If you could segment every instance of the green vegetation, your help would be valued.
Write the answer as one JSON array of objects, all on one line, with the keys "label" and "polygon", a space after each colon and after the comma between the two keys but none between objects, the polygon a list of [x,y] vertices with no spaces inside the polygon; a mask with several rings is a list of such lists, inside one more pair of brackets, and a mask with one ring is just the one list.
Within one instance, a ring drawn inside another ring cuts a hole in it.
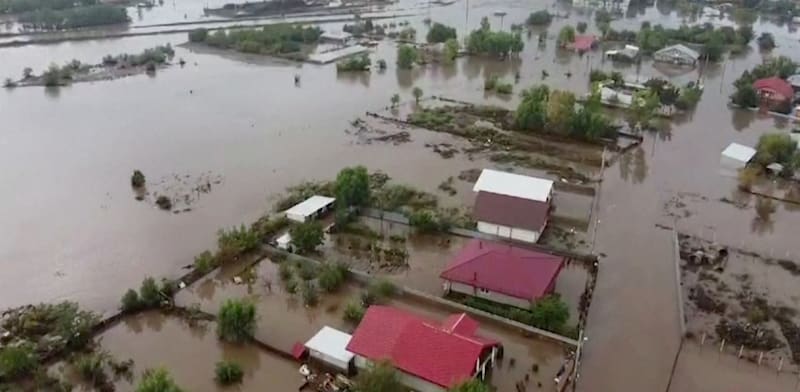
[{"label": "green vegetation", "polygon": [[108,55],[103,57],[102,62],[104,66],[117,66],[121,68],[134,67],[146,65],[160,65],[165,64],[174,57],[174,50],[168,42],[166,45],[161,45],[151,48],[146,49],[138,54],[121,54],[116,56]]},{"label": "green vegetation", "polygon": [[650,89],[645,89],[636,92],[633,97],[633,99],[628,111],[631,124],[634,128],[643,129],[647,129],[651,127],[651,123],[661,105],[658,95]]},{"label": "green vegetation", "polygon": [[576,32],[574,27],[568,25],[561,28],[557,40],[558,45],[563,47],[574,42],[575,40]]},{"label": "green vegetation", "polygon": [[[758,104],[758,96],[752,84],[759,79],[773,77],[777,77],[785,79],[794,74],[799,64],[784,56],[779,56],[770,59],[748,71],[744,71],[742,74],[734,83],[736,90],[731,97],[733,103],[742,107],[756,107]],[[786,114],[791,111],[791,105],[787,105],[775,109]]]},{"label": "green vegetation", "polygon": [[677,43],[685,43],[705,46],[701,53],[713,61],[719,60],[726,46],[746,46],[752,38],[752,28],[746,25],[735,29],[729,26],[715,27],[709,23],[705,24],[692,26],[683,25],[676,29],[666,28],[660,25],[650,26],[645,24],[638,32],[629,30],[617,31],[609,28],[604,35],[605,41],[619,41],[636,44],[645,53],[651,53],[670,45]]},{"label": "green vegetation", "polygon": [[137,386],[135,392],[184,392],[175,382],[167,370],[162,368],[159,368],[154,370],[150,369],[145,371],[140,382]]},{"label": "green vegetation", "polygon": [[393,283],[385,279],[379,279],[370,283],[367,288],[362,294],[361,299],[362,305],[367,307],[374,304],[381,304],[385,303],[397,293],[398,289]]},{"label": "green vegetation", "polygon": [[355,37],[362,37],[369,34],[380,36],[382,36],[386,34],[384,27],[376,24],[370,19],[366,19],[365,21],[358,21],[353,24],[344,24],[343,31],[351,34]]},{"label": "green vegetation", "polygon": [[212,254],[208,251],[204,251],[199,255],[195,257],[194,262],[194,269],[198,271],[201,274],[205,274],[216,268],[217,264],[216,260]]},{"label": "green vegetation", "polygon": [[346,167],[338,173],[334,186],[334,190],[337,201],[337,205],[343,208],[365,206],[370,201],[370,183],[369,174],[366,167],[362,166]]},{"label": "green vegetation", "polygon": [[171,210],[172,206],[172,202],[170,198],[168,196],[164,195],[159,195],[156,199],[156,205],[163,210]]},{"label": "green vegetation", "polygon": [[141,306],[147,308],[151,308],[156,307],[160,304],[162,297],[162,293],[161,289],[155,279],[151,277],[146,277],[143,281],[139,290],[140,294]]},{"label": "green vegetation", "polygon": [[225,341],[235,343],[241,343],[252,338],[254,334],[256,326],[256,312],[255,305],[248,301],[237,299],[228,299],[221,307],[218,314],[217,324],[217,331],[219,338]]},{"label": "green vegetation", "polygon": [[314,251],[316,247],[322,244],[324,239],[324,234],[322,225],[316,221],[308,221],[310,222],[300,223],[290,228],[291,243],[299,253],[306,253]]},{"label": "green vegetation", "polygon": [[101,4],[101,0],[81,0],[77,1],[67,0],[0,0],[0,14],[22,13],[45,9],[56,10],[61,10],[78,7],[83,7]]},{"label": "green vegetation", "polygon": [[37,359],[31,344],[25,344],[17,346],[7,346],[0,348],[0,380],[14,380],[28,376],[38,367]]},{"label": "green vegetation", "polygon": [[399,68],[404,69],[408,69],[412,68],[419,58],[419,54],[416,48],[411,45],[403,44],[398,47],[397,54],[397,64]]},{"label": "green vegetation", "polygon": [[765,51],[773,50],[776,46],[775,42],[774,37],[770,32],[764,32],[758,37],[757,42],[760,50]]},{"label": "green vegetation", "polygon": [[468,306],[519,322],[524,324],[562,334],[566,333],[568,329],[566,323],[569,318],[569,310],[567,305],[559,296],[554,294],[540,299],[528,310],[508,305],[500,304],[476,297],[466,296],[458,300]]},{"label": "green vegetation", "polygon": [[348,267],[342,263],[323,263],[319,269],[318,274],[318,283],[321,289],[327,292],[335,292],[345,283],[349,274]]},{"label": "green vegetation", "polygon": [[412,95],[414,96],[415,102],[418,105],[421,98],[422,98],[423,94],[423,90],[420,88],[415,86],[412,90]]},{"label": "green vegetation", "polygon": [[216,48],[231,49],[242,52],[271,55],[278,55],[295,59],[304,59],[305,55],[301,53],[304,45],[312,45],[318,42],[322,32],[319,27],[306,27],[298,25],[284,24],[275,24],[257,28],[223,30],[217,30],[212,33],[205,33],[195,30],[189,33],[189,39],[193,42],[200,42]]},{"label": "green vegetation", "polygon": [[589,78],[591,83],[598,82],[611,82],[610,87],[617,88],[624,86],[624,78],[621,72],[615,71],[607,73],[601,70],[597,69],[592,69]]},{"label": "green vegetation", "polygon": [[456,29],[445,25],[440,23],[434,23],[429,30],[426,38],[428,43],[442,43],[447,41],[451,39],[457,39],[457,34]]},{"label": "green vegetation", "polygon": [[800,154],[797,150],[797,144],[788,134],[782,133],[771,133],[760,136],[756,150],[757,152],[754,158],[754,162],[763,168],[773,163],[778,163],[783,166],[783,170],[780,174],[786,177],[790,177],[796,169],[800,168]]},{"label": "green vegetation", "polygon": [[552,22],[553,16],[546,10],[542,10],[531,13],[526,20],[526,24],[530,26],[538,26],[547,25]]},{"label": "green vegetation", "polygon": [[470,379],[470,380],[462,382],[448,390],[448,392],[490,392],[490,387],[485,383],[478,379]]},{"label": "green vegetation", "polygon": [[353,301],[346,305],[343,314],[343,319],[354,324],[358,324],[362,319],[366,311],[364,306],[361,302]]},{"label": "green vegetation", "polygon": [[133,174],[131,178],[131,183],[132,187],[136,188],[140,188],[144,186],[146,182],[145,176],[142,172],[138,170],[134,170]]},{"label": "green vegetation", "polygon": [[424,209],[414,211],[409,214],[409,225],[415,228],[416,231],[422,233],[447,232],[452,226],[452,224],[446,215],[440,214],[436,211]]},{"label": "green vegetation", "polygon": [[390,100],[391,104],[391,107],[394,108],[398,106],[400,102],[400,98],[399,94],[395,93],[396,94],[393,94]]},{"label": "green vegetation", "polygon": [[414,42],[416,39],[416,31],[415,29],[410,27],[406,27],[397,34],[397,38],[401,41]]},{"label": "green vegetation", "polygon": [[368,55],[364,54],[365,55],[354,56],[347,59],[341,61],[336,64],[337,71],[341,72],[364,71],[369,71],[371,66],[371,61]]},{"label": "green vegetation", "polygon": [[29,29],[38,30],[61,30],[112,24],[127,23],[129,19],[125,8],[121,7],[101,4],[90,5],[72,8],[55,9],[49,8],[40,8],[20,14],[17,20],[24,26]]},{"label": "green vegetation", "polygon": [[105,373],[104,368],[105,363],[108,361],[108,355],[102,351],[98,353],[88,353],[78,356],[73,362],[76,369],[82,380],[101,390],[105,386],[109,383],[108,377]]},{"label": "green vegetation", "polygon": [[585,33],[588,27],[587,23],[585,22],[578,22],[576,26],[576,31],[581,34]]},{"label": "green vegetation", "polygon": [[485,80],[484,85],[484,91],[493,91],[499,94],[511,94],[513,91],[513,86],[511,83],[507,83],[500,80],[495,74]]},{"label": "green vegetation", "polygon": [[319,300],[319,294],[316,286],[311,280],[307,280],[302,283],[301,293],[304,305],[311,307],[316,306]]},{"label": "green vegetation", "polygon": [[402,385],[395,369],[387,362],[381,361],[359,372],[354,381],[354,392],[404,392],[408,389]]},{"label": "green vegetation", "polygon": [[460,48],[460,44],[458,40],[454,38],[452,38],[445,41],[444,55],[444,59],[445,63],[451,63],[455,60],[458,55]]},{"label": "green vegetation", "polygon": [[296,267],[299,277],[304,281],[308,281],[316,278],[319,272],[316,264],[312,262],[304,260],[299,260],[296,265]]},{"label": "green vegetation", "polygon": [[545,132],[558,134],[586,140],[595,140],[600,138],[613,137],[616,131],[608,118],[603,115],[598,92],[593,93],[582,107],[577,107],[575,95],[569,92],[555,90],[551,93],[547,86],[542,85],[528,89],[521,94],[523,98],[517,109],[515,116],[515,124],[518,130],[534,132]]},{"label": "green vegetation", "polygon": [[189,32],[188,35],[189,41],[194,43],[201,42],[199,43],[205,42],[209,34],[208,30],[205,28],[198,28]]},{"label": "green vegetation", "polygon": [[215,381],[220,384],[225,386],[235,384],[241,383],[244,375],[244,371],[238,363],[231,361],[218,361],[215,366]]},{"label": "green vegetation", "polygon": [[138,310],[142,307],[142,302],[136,290],[128,289],[121,299],[121,305],[120,309],[124,312],[130,312]]},{"label": "green vegetation", "polygon": [[491,31],[488,20],[485,16],[482,20],[480,28],[471,32],[467,40],[467,50],[474,54],[479,54],[488,55],[500,58],[505,58],[511,54],[517,55],[523,50],[524,44],[519,33],[511,33],[503,31]]},{"label": "green vegetation", "polygon": [[239,229],[235,227],[228,230],[222,229],[218,230],[218,250],[216,258],[219,263],[223,264],[238,259],[238,257],[257,248],[261,242],[261,238],[259,238],[259,233],[255,230],[249,229],[244,225],[240,225]]}]

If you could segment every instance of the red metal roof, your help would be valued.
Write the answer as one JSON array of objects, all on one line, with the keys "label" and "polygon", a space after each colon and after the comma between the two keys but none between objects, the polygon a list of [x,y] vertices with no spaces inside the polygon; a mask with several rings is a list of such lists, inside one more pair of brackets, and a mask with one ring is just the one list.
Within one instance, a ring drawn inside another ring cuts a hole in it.
[{"label": "red metal roof", "polygon": [[509,245],[473,239],[464,247],[445,270],[439,276],[446,280],[457,282],[526,300],[535,300],[548,294],[564,263],[564,257],[539,252]]},{"label": "red metal roof", "polygon": [[547,221],[550,205],[549,203],[482,191],[478,193],[473,210],[473,215],[476,220],[496,224],[517,228],[536,231],[541,231]]},{"label": "red metal roof", "polygon": [[757,80],[753,83],[753,87],[758,90],[766,89],[776,93],[784,97],[785,98],[790,99],[793,97],[794,93],[792,86],[787,81],[782,79],[778,77],[771,77]]},{"label": "red metal roof", "polygon": [[592,49],[598,39],[593,35],[576,35],[574,41],[571,46],[574,50],[581,51],[587,51]]},{"label": "red metal roof", "polygon": [[353,334],[346,350],[374,361],[388,360],[397,368],[405,372],[443,387],[448,388],[472,376],[483,350],[498,343],[473,334],[479,324],[465,314],[452,315],[440,324],[423,319],[413,314],[393,307],[374,305],[367,309],[366,314]]}]

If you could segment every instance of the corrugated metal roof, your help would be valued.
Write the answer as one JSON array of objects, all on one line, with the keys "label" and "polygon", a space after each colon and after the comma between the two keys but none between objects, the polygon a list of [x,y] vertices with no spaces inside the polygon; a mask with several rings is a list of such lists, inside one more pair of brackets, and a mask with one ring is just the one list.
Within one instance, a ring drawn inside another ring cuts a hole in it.
[{"label": "corrugated metal roof", "polygon": [[756,153],[755,149],[751,147],[736,143],[730,143],[725,149],[722,153],[723,156],[729,158],[746,163],[750,161]]},{"label": "corrugated metal roof", "polygon": [[287,216],[290,215],[299,215],[305,217],[307,217],[324,208],[333,203],[335,200],[334,198],[316,195],[315,195],[292,207],[286,211]]},{"label": "corrugated metal roof", "polygon": [[479,192],[484,191],[504,195],[543,202],[547,202],[551,194],[553,185],[553,181],[545,179],[487,169],[484,169],[474,186],[472,191]]}]

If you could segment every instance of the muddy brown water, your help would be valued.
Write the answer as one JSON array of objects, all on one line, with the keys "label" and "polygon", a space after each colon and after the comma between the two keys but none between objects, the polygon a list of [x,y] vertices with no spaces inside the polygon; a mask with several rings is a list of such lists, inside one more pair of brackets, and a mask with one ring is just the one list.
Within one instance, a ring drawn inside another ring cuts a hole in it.
[{"label": "muddy brown water", "polygon": [[[483,77],[496,74],[510,80],[518,68],[523,82],[515,88],[541,82],[541,69],[549,71],[548,84],[582,93],[587,89],[588,62],[600,65],[599,53],[583,57],[554,51],[554,40],[539,51],[535,34],[526,46],[521,64],[472,58],[459,60],[454,67],[431,66],[410,71],[375,72],[363,78],[338,77],[333,67],[289,64],[240,56],[226,58],[176,49],[189,64],[147,76],[78,85],[57,90],[30,88],[0,91],[0,182],[6,187],[0,198],[0,308],[32,302],[74,299],[95,310],[113,312],[124,289],[138,285],[144,275],[177,276],[194,255],[213,246],[217,229],[253,220],[270,206],[266,197],[304,179],[330,179],[343,165],[362,164],[385,171],[397,179],[434,192],[439,182],[468,168],[494,165],[458,155],[445,161],[425,147],[424,143],[453,141],[449,136],[416,130],[404,145],[360,144],[343,131],[350,120],[367,110],[383,108],[396,91],[407,101],[415,84],[427,93],[513,106],[518,98],[483,97]],[[590,316],[581,388],[590,391],[627,391],[660,390],[666,386],[677,345],[677,309],[670,233],[654,228],[654,222],[674,223],[661,206],[679,192],[697,192],[707,199],[686,201],[691,215],[678,221],[678,228],[726,243],[741,243],[775,255],[795,252],[793,230],[800,222],[800,216],[779,206],[771,230],[753,232],[750,224],[756,212],[716,201],[732,191],[736,181],[719,175],[719,152],[731,141],[754,144],[760,135],[786,123],[747,112],[728,110],[724,104],[733,79],[764,57],[753,49],[747,54],[707,69],[706,91],[698,108],[687,120],[676,119],[667,129],[649,135],[630,163],[615,162],[605,173],[596,216],[599,220],[595,250],[605,254]],[[26,65],[40,71],[51,62],[63,63],[74,58],[93,63],[106,54],[133,52],[168,42],[178,46],[186,40],[185,34],[178,34],[2,49],[0,77],[18,75]],[[137,168],[153,179],[176,173],[198,174],[209,170],[224,175],[224,185],[201,200],[192,213],[172,215],[135,201],[129,186],[130,173]],[[503,26],[522,21],[529,11],[547,6],[534,1],[471,1],[431,10],[431,19],[455,25],[462,34],[488,15],[496,27],[495,9],[508,10]],[[658,6],[614,23],[614,27],[636,27],[643,19],[676,26],[683,18]],[[798,35],[785,27],[758,21],[754,30],[774,32],[779,42],[778,53],[800,53]],[[569,19],[557,19],[549,29],[551,39],[562,25],[592,18],[576,11]],[[384,42],[373,56],[394,63],[394,46]],[[698,73],[667,70],[679,82],[694,79]],[[644,75],[664,75],[645,61],[639,71]],[[618,67],[625,73],[636,73],[636,67]],[[299,87],[292,83],[294,74],[302,75]],[[421,15],[412,19],[422,33]]]}]

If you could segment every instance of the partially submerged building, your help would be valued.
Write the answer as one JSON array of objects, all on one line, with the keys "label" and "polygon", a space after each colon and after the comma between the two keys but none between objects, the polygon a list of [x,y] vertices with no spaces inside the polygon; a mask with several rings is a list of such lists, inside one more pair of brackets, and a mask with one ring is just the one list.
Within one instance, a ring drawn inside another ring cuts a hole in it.
[{"label": "partially submerged building", "polygon": [[285,215],[290,220],[302,223],[315,219],[332,208],[335,201],[334,198],[324,196],[314,195],[302,202],[286,210]]},{"label": "partially submerged building", "polygon": [[597,47],[598,41],[597,37],[594,35],[577,35],[572,43],[570,43],[567,47],[577,52],[582,53],[595,49]]},{"label": "partially submerged building", "polygon": [[444,391],[463,381],[475,378],[483,379],[494,365],[501,346],[499,342],[481,337],[476,333],[479,327],[478,322],[463,313],[451,315],[440,323],[424,319],[412,313],[389,306],[374,305],[369,307],[347,346],[347,350],[355,355],[354,361],[357,369],[363,369],[381,361],[389,361],[398,371],[400,381],[408,388],[422,392],[437,392]]},{"label": "partially submerged building", "polygon": [[533,243],[537,242],[545,228],[549,219],[552,197],[553,181],[545,179],[487,169],[484,169],[473,188],[477,195],[472,214],[477,222],[477,230],[484,233],[520,241]]},{"label": "partially submerged building", "polygon": [[640,50],[639,47],[632,45],[625,45],[625,47],[621,49],[608,50],[604,53],[605,57],[615,61],[635,62],[638,59]]},{"label": "partially submerged building", "polygon": [[756,153],[754,148],[744,145],[736,143],[731,143],[721,152],[721,168],[724,174],[732,175],[736,175],[739,169],[743,168],[752,160]]},{"label": "partially submerged building", "polygon": [[789,82],[778,77],[770,77],[756,80],[753,84],[753,88],[757,91],[760,100],[762,104],[772,110],[776,110],[786,112],[791,109],[791,104],[794,98],[794,90]]},{"label": "partially submerged building", "polygon": [[444,292],[455,292],[525,309],[529,309],[537,300],[554,292],[557,278],[565,262],[563,257],[505,244],[473,239],[461,250],[440,275],[444,282]]},{"label": "partially submerged building", "polygon": [[655,52],[653,55],[654,60],[660,62],[668,63],[676,65],[696,66],[700,56],[698,52],[682,44],[676,44],[661,49]]},{"label": "partially submerged building", "polygon": [[349,375],[353,373],[354,369],[354,354],[346,349],[352,338],[351,335],[328,326],[325,326],[303,345],[308,353],[309,358],[320,363],[325,366],[333,368]]}]

